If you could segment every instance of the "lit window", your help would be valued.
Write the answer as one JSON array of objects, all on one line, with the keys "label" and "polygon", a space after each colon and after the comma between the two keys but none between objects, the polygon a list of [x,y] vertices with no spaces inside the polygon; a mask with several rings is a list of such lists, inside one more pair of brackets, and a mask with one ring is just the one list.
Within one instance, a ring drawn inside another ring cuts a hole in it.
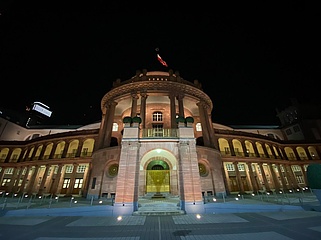
[{"label": "lit window", "polygon": [[201,123],[197,123],[196,126],[196,131],[202,131]]},{"label": "lit window", "polygon": [[153,121],[163,121],[163,116],[162,112],[154,112],[153,115]]},{"label": "lit window", "polygon": [[112,131],[118,131],[118,124],[117,123],[113,123],[113,126]]},{"label": "lit window", "polygon": [[70,179],[69,178],[65,178],[63,182],[63,187],[61,188],[67,189],[65,188],[69,188],[70,183]]},{"label": "lit window", "polygon": [[73,169],[73,165],[67,165],[65,171],[67,173],[72,173]]},{"label": "lit window", "polygon": [[83,180],[84,179],[77,178],[75,179],[74,188],[82,188]]},{"label": "lit window", "polygon": [[6,174],[13,174],[14,168],[6,168],[4,172]]},{"label": "lit window", "polygon": [[77,173],[84,173],[86,168],[86,165],[79,165],[77,168]]},{"label": "lit window", "polygon": [[229,163],[227,163],[226,166],[226,170],[229,171],[235,171],[234,165]]}]

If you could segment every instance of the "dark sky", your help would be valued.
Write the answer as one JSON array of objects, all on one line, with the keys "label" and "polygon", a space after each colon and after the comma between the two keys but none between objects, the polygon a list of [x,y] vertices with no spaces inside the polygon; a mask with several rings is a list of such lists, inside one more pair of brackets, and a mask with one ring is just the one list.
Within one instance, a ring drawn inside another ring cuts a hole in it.
[{"label": "dark sky", "polygon": [[[1,84],[0,107],[25,112],[25,106],[37,101],[43,102],[50,107],[53,112],[51,123],[64,124],[82,124],[101,121],[100,100],[111,88],[112,82],[119,78],[124,81],[134,76],[137,70],[147,69],[147,71],[172,69],[179,72],[184,79],[191,81],[196,79],[201,82],[204,90],[213,101],[212,121],[226,125],[247,124],[269,125],[279,124],[276,114],[276,107],[281,109],[288,104],[290,98],[296,98],[301,102],[321,103],[320,91],[317,85],[320,80],[320,15],[317,6],[301,1],[254,1],[250,3],[237,3],[233,1],[219,4],[199,5],[195,2],[190,5],[156,2],[135,5],[137,1],[123,2],[115,4],[108,1],[89,1],[85,3],[64,1],[44,1],[36,4],[29,1],[15,1],[5,0],[0,2],[0,78]],[[157,61],[155,48],[159,48],[160,55],[168,64],[170,68],[165,68]]]}]

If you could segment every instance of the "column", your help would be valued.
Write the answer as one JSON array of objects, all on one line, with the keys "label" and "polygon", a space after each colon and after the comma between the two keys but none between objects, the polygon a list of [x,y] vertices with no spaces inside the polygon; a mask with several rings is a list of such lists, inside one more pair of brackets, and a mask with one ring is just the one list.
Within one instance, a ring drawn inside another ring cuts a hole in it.
[{"label": "column", "polygon": [[136,93],[132,93],[134,94],[131,94],[132,100],[131,115],[131,117],[133,117],[137,116],[137,105],[138,95]]},{"label": "column", "polygon": [[232,139],[228,139],[228,142],[231,153],[231,156],[236,156],[234,149],[234,148],[233,144]]},{"label": "column", "polygon": [[169,95],[170,101],[170,109],[171,123],[171,127],[172,129],[177,128],[176,117],[176,111],[175,98],[174,93],[171,92]]},{"label": "column", "polygon": [[258,163],[258,164],[260,168],[263,180],[266,190],[266,191],[270,191],[271,190],[268,182],[266,176],[263,165],[262,163]]},{"label": "column", "polygon": [[269,163],[268,162],[268,166],[269,166],[272,177],[272,178],[274,182],[275,191],[279,191],[280,189],[280,185],[278,179],[274,170],[274,168],[273,164]]},{"label": "column", "polygon": [[48,172],[50,168],[50,164],[49,166],[47,163],[45,171],[43,175],[42,180],[40,184],[38,194],[41,195],[45,192],[44,189],[45,184],[48,176]]},{"label": "column", "polygon": [[13,151],[13,150],[14,149],[10,148],[4,162],[7,163],[11,162],[10,161],[10,158]]},{"label": "column", "polygon": [[55,156],[54,157],[57,147],[58,143],[56,141],[55,143],[54,141],[53,146],[49,155],[49,159],[53,159]]},{"label": "column", "polygon": [[19,185],[20,180],[23,172],[24,167],[20,167],[18,168],[19,170],[18,177],[15,179],[17,179],[13,186],[12,192],[15,193],[17,192]]},{"label": "column", "polygon": [[292,189],[294,189],[298,188],[298,184],[294,173],[293,173],[292,169],[290,165],[285,165],[285,168],[288,180]]},{"label": "column", "polygon": [[201,102],[197,103],[198,109],[199,107],[199,112],[200,118],[202,129],[202,135],[205,147],[206,146],[210,146],[210,138],[209,133],[207,127],[205,115],[204,110],[203,104],[204,103]]},{"label": "column", "polygon": [[276,164],[279,174],[282,184],[282,188],[284,192],[285,191],[287,190],[287,184],[285,179],[284,174],[282,171],[280,164]]},{"label": "column", "polygon": [[58,186],[59,186],[62,174],[62,170],[64,169],[62,169],[64,165],[60,164],[59,163],[57,173],[55,177],[54,179],[53,177],[53,182],[51,187],[51,191],[52,195],[56,195],[57,194]]},{"label": "column", "polygon": [[37,175],[38,175],[39,166],[37,164],[34,168],[34,170],[30,180],[28,184],[28,188],[27,192],[28,194],[32,194],[33,193],[33,189]]},{"label": "column", "polygon": [[46,148],[46,147],[47,146],[43,145],[39,156],[38,160],[42,160],[44,156]]},{"label": "column", "polygon": [[65,143],[63,151],[61,158],[66,158],[67,156],[67,154],[70,142],[65,141]]},{"label": "column", "polygon": [[105,130],[104,128],[105,134],[103,142],[103,147],[109,147],[110,145],[111,138],[112,132],[113,122],[114,120],[115,110],[117,103],[113,101],[114,102],[110,102],[109,105],[107,115],[107,120]]},{"label": "column", "polygon": [[233,162],[235,171],[238,184],[239,188],[241,194],[245,193],[243,184],[241,178],[238,167],[238,162]]},{"label": "column", "polygon": [[185,117],[184,113],[184,109],[183,100],[184,96],[185,95],[181,94],[177,96],[179,111],[179,116],[184,117]]},{"label": "column", "polygon": [[23,158],[24,157],[26,152],[27,152],[27,148],[23,148],[18,158],[17,162],[22,162]]},{"label": "column", "polygon": [[79,142],[77,149],[77,151],[75,157],[81,157],[81,153],[84,141],[84,139],[80,139]]},{"label": "column", "polygon": [[145,93],[141,93],[140,96],[141,94],[141,99],[140,112],[140,116],[142,121],[141,125],[142,129],[145,129],[146,127],[146,104],[147,96],[149,96]]},{"label": "column", "polygon": [[243,153],[245,157],[249,157],[249,154],[245,144],[244,140],[241,140],[242,150],[243,148]]},{"label": "column", "polygon": [[248,168],[248,171],[250,178],[253,190],[253,192],[257,193],[259,189],[259,187],[256,180],[254,175],[253,172],[252,164],[248,162],[247,164]]},{"label": "column", "polygon": [[[26,168],[25,174],[20,188],[19,193],[23,193],[25,192],[24,190],[27,184],[26,185],[29,173],[31,167],[29,166],[25,167],[25,170]],[[21,170],[24,171],[24,169]]]}]

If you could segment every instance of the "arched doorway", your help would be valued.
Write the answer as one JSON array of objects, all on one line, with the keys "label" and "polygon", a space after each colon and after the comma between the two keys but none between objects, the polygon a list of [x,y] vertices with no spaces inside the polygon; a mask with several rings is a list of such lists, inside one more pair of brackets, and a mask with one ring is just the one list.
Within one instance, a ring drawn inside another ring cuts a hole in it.
[{"label": "arched doorway", "polygon": [[166,194],[170,193],[170,169],[167,163],[166,164],[166,159],[162,157],[152,157],[146,168],[146,194],[151,193],[160,194],[164,193]]}]

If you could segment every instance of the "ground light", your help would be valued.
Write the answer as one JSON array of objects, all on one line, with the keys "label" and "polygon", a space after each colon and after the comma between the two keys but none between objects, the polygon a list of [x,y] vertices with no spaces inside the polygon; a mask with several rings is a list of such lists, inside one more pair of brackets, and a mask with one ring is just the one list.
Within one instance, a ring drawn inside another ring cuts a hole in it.
[{"label": "ground light", "polygon": [[200,214],[196,214],[196,218],[199,219],[201,219],[201,215]]},{"label": "ground light", "polygon": [[121,221],[122,220],[122,216],[118,216],[117,219],[119,221]]}]

